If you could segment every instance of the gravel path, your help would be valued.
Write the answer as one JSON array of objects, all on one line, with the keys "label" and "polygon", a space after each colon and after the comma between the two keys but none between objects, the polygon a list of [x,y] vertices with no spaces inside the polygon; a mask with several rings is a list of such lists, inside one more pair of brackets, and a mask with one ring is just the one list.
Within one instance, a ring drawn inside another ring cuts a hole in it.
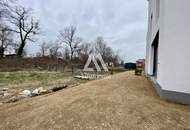
[{"label": "gravel path", "polygon": [[161,129],[170,130],[174,129],[178,130],[185,129],[190,129],[190,106],[183,105],[165,101],[160,99],[157,95],[150,82],[144,76],[134,76],[133,72],[126,72],[118,74],[111,77],[107,77],[101,80],[91,81],[73,88],[69,88],[59,92],[48,95],[41,96],[25,100],[12,104],[0,105],[0,129],[5,130],[17,129],[22,130],[38,130],[42,129],[47,130],[59,129],[64,130],[125,130],[130,129],[134,130],[138,129],[147,130],[154,130]]}]

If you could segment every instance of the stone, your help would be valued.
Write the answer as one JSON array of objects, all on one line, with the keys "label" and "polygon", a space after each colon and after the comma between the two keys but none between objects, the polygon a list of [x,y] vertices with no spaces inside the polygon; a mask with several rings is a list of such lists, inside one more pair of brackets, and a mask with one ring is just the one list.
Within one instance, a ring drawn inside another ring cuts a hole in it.
[{"label": "stone", "polygon": [[43,89],[43,87],[41,87],[36,89],[32,92],[32,96],[35,96],[47,93],[47,90]]},{"label": "stone", "polygon": [[19,101],[19,98],[18,97],[14,97],[5,102],[8,103],[13,103]]},{"label": "stone", "polygon": [[13,94],[5,91],[3,95],[3,96],[7,97],[8,96],[12,96]]},{"label": "stone", "polygon": [[40,94],[43,93],[44,93],[48,90],[43,89],[43,87],[39,87],[41,88],[38,88]]},{"label": "stone", "polygon": [[53,92],[48,90],[44,90],[40,92],[42,93],[40,94],[46,94],[51,92]]},{"label": "stone", "polygon": [[2,91],[8,91],[10,89],[8,88],[2,88]]},{"label": "stone", "polygon": [[4,92],[0,91],[0,96],[4,96]]},{"label": "stone", "polygon": [[25,97],[29,97],[32,96],[32,95],[30,90],[25,90],[20,93],[19,94]]},{"label": "stone", "polygon": [[32,96],[36,96],[40,94],[39,91],[39,89],[36,89],[32,91]]}]

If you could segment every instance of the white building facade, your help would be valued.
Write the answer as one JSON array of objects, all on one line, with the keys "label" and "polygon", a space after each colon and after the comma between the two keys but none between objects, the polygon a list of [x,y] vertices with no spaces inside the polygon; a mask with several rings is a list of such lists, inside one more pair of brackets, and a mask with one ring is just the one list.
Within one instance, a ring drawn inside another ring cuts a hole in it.
[{"label": "white building facade", "polygon": [[190,104],[190,6],[190,0],[148,0],[149,7],[148,12],[149,12],[148,27],[147,39],[146,64],[145,71],[148,76],[150,76],[155,85],[155,87],[161,98],[172,100],[186,104]]}]

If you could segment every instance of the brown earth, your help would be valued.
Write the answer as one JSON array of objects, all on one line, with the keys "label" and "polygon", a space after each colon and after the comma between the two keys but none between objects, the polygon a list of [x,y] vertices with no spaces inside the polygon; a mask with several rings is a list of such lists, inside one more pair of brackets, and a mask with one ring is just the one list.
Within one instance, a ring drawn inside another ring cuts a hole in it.
[{"label": "brown earth", "polygon": [[107,77],[101,80],[91,81],[73,88],[69,88],[59,92],[48,95],[41,96],[30,99],[23,100],[13,104],[4,104],[0,106],[0,129],[7,130],[38,130],[42,129],[47,130],[59,129],[64,130],[125,130],[130,129],[134,130],[138,129],[147,130],[159,130],[157,129],[173,130],[190,129],[190,106],[173,103],[160,99],[153,88],[150,82],[144,76],[134,76],[132,72],[126,72],[117,74],[111,77]]}]

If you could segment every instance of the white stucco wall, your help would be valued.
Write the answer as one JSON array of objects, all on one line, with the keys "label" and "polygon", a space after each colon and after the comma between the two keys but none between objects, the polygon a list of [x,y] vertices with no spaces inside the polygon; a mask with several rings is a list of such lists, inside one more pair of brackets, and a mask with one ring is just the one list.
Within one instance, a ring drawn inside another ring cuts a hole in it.
[{"label": "white stucco wall", "polygon": [[[160,13],[159,22],[158,24],[154,23],[153,24],[157,27],[153,27],[152,29],[153,30],[148,32],[147,41],[147,64],[146,73],[151,74],[152,67],[151,66],[151,45],[152,41],[154,38],[155,32],[157,32],[157,28],[159,28],[160,36],[159,40],[158,55],[158,67],[157,82],[161,85],[162,89],[173,91],[188,93],[190,93],[190,58],[190,10],[189,6],[190,4],[190,0],[160,0]],[[150,1],[149,5],[153,8],[155,8],[155,6],[150,4],[155,4],[155,0],[150,0]]]},{"label": "white stucco wall", "polygon": [[[148,4],[149,4],[148,13],[148,27],[147,38],[146,57],[146,61],[145,72],[150,75],[152,75],[152,70],[153,62],[152,58],[153,58],[152,52],[153,54],[153,48],[152,50],[151,45],[155,37],[157,32],[158,32],[159,24],[160,17],[158,18],[157,19],[156,10],[156,0],[150,0]],[[151,20],[151,14],[152,16],[152,23]]]}]

